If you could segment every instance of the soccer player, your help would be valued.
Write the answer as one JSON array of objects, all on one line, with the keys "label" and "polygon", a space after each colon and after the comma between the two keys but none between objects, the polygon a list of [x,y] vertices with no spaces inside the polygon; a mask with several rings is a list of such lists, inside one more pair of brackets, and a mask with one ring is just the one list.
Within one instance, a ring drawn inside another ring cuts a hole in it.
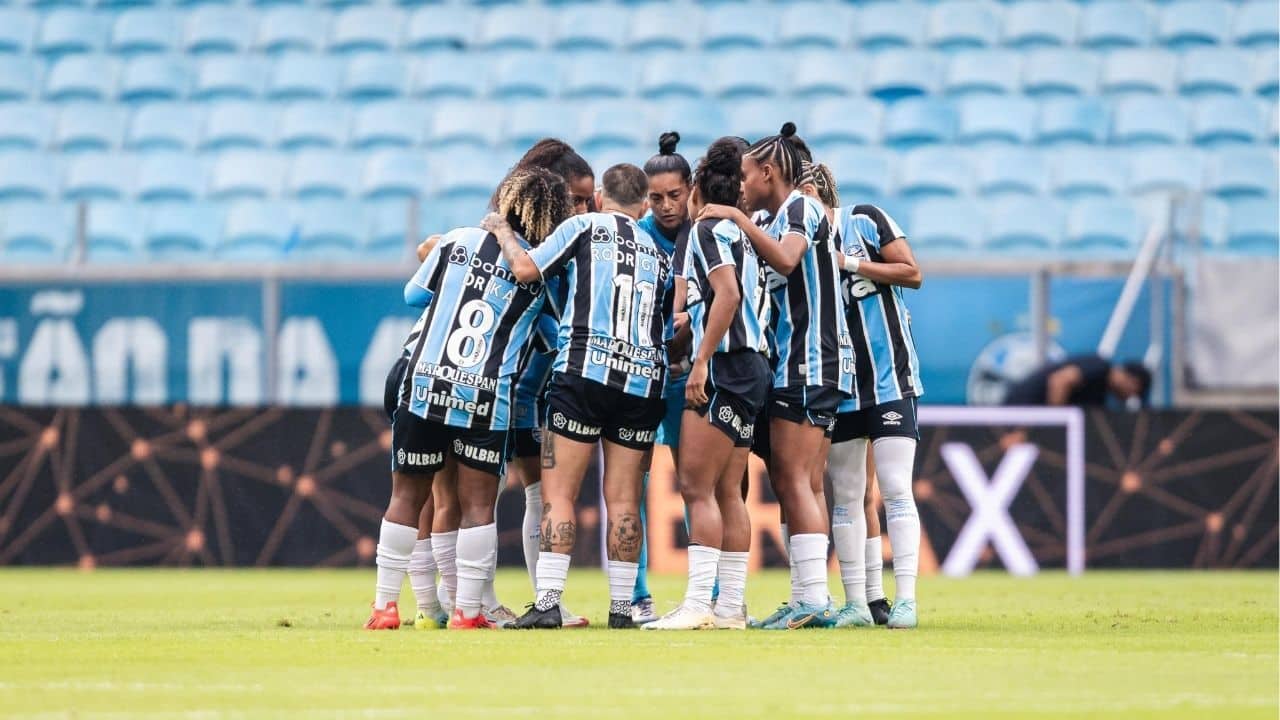
[{"label": "soccer player", "polygon": [[563,276],[567,284],[566,305],[560,309],[559,349],[547,398],[548,416],[542,451],[543,515],[541,552],[538,560],[536,601],[514,626],[518,628],[560,628],[560,603],[576,537],[575,501],[597,441],[603,440],[605,501],[608,520],[609,627],[634,628],[631,605],[641,541],[639,510],[641,482],[664,410],[661,394],[666,373],[665,328],[670,309],[670,259],[634,221],[644,214],[648,180],[640,168],[622,163],[604,173],[601,212],[570,218],[537,248],[527,251],[496,226],[508,262],[522,282]]},{"label": "soccer player", "polygon": [[[689,199],[692,172],[688,161],[675,151],[681,136],[673,131],[662,134],[659,139],[659,152],[646,162],[643,169],[648,178],[648,196],[650,211],[636,223],[672,258],[672,276],[674,281],[672,341],[668,349],[669,371],[663,394],[666,412],[658,431],[657,442],[670,448],[675,466],[679,466],[678,450],[681,422],[685,404],[685,379],[688,368],[688,343],[687,316],[684,311],[685,299],[684,260],[691,224],[689,218]],[[641,549],[637,579],[633,595],[633,618],[638,625],[657,620],[654,602],[647,585],[647,533]],[[647,531],[646,502],[649,477],[647,472],[644,478],[640,517],[642,531]]]},{"label": "soccer player", "polygon": [[795,124],[787,122],[779,133],[753,143],[743,155],[743,204],[752,211],[767,210],[773,218],[765,231],[735,206],[710,204],[701,211],[700,218],[733,219],[776,276],[771,282],[774,318],[772,322],[776,357],[773,386],[768,403],[770,444],[788,451],[770,453],[770,478],[788,522],[790,561],[794,568],[797,602],[783,604],[762,626],[771,630],[834,626],[835,614],[826,588],[827,522],[812,490],[812,476],[825,465],[826,430],[833,424],[836,407],[852,391],[853,357],[839,287],[832,231],[819,202],[799,192],[803,159],[793,141]]},{"label": "soccer player", "polygon": [[855,343],[856,393],[839,407],[828,469],[835,497],[832,530],[847,602],[838,614],[837,626],[867,626],[876,621],[870,604],[886,605],[877,567],[871,579],[867,570],[874,556],[878,567],[881,550],[878,522],[873,543],[863,523],[876,512],[874,505],[864,506],[868,476],[868,441],[874,450],[874,466],[886,510],[886,523],[893,551],[897,595],[885,621],[890,628],[914,628],[917,624],[915,591],[921,528],[911,485],[917,439],[916,402],[923,395],[919,361],[901,288],[920,288],[923,278],[904,233],[889,215],[874,205],[858,205],[836,212],[842,250],[836,261],[841,264],[847,321]]},{"label": "soccer player", "polygon": [[[688,586],[682,605],[645,628],[654,629],[745,629],[747,622],[744,595],[751,536],[750,518],[740,489],[754,435],[754,423],[772,384],[773,372],[766,355],[768,346],[764,331],[769,322],[770,302],[763,272],[754,250],[739,227],[729,220],[704,219],[697,223],[689,243],[686,269],[693,357],[686,390],[687,406],[681,432],[682,445],[695,449],[679,465],[680,487],[689,515]],[[739,138],[726,137],[712,144],[697,171],[689,210],[696,215],[704,202],[737,205],[742,184],[741,155],[747,144]],[[721,590],[713,606],[712,591],[718,577]]]}]

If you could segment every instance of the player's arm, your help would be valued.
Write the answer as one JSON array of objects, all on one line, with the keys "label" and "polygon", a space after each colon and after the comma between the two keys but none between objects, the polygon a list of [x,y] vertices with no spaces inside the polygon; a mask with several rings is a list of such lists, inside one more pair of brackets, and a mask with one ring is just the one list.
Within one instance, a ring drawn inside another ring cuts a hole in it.
[{"label": "player's arm", "polygon": [[433,234],[427,238],[417,246],[416,253],[417,258],[420,263],[424,262],[426,258],[443,237],[439,234]]},{"label": "player's arm", "polygon": [[[440,262],[442,249],[447,243],[443,242],[441,236],[434,236],[423,243],[425,245],[435,239],[424,257],[420,266],[404,288],[404,299],[406,304],[413,307],[424,308],[428,306],[434,295],[434,289],[438,284],[438,276],[443,267]],[[419,251],[423,248],[420,244]]]},{"label": "player's arm", "polygon": [[836,253],[839,266],[844,271],[856,274],[875,282],[917,289],[922,285],[923,275],[905,238],[900,238],[889,244],[882,246],[880,253],[884,261],[861,260],[852,254]]},{"label": "player's arm", "polygon": [[1072,393],[1084,383],[1084,372],[1076,365],[1067,365],[1049,374],[1046,383],[1046,404],[1053,406],[1064,406],[1069,404]]},{"label": "player's arm", "polygon": [[723,264],[710,271],[708,277],[714,296],[707,314],[705,331],[702,342],[694,358],[686,387],[686,400],[696,406],[701,407],[708,402],[705,386],[709,370],[709,362],[728,330],[742,299],[733,264]]},{"label": "player's arm", "polygon": [[541,274],[526,250],[520,244],[513,230],[504,218],[496,213],[489,213],[480,224],[482,228],[495,235],[498,240],[503,255],[517,280],[524,283],[533,282],[540,278]]},{"label": "player's arm", "polygon": [[783,235],[781,241],[774,240],[769,234],[754,224],[748,216],[736,207],[712,204],[707,204],[699,215],[699,220],[711,218],[732,220],[744,233],[758,254],[769,266],[782,275],[789,275],[800,262],[808,246],[808,239],[803,233],[790,231]]}]

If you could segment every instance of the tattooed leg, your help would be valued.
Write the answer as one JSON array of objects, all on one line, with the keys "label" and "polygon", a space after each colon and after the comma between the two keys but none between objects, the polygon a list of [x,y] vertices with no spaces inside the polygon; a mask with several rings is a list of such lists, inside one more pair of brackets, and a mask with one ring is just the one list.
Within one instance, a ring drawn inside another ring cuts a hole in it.
[{"label": "tattooed leg", "polygon": [[594,445],[589,443],[581,443],[548,431],[544,439],[542,480],[543,508],[541,527],[542,534],[540,549],[544,552],[571,554],[576,540],[576,528],[575,505],[580,489],[582,480],[590,461]]},{"label": "tattooed leg", "polygon": [[639,557],[643,534],[639,516],[639,507],[642,490],[643,475],[648,468],[651,455],[649,450],[636,450],[605,441],[604,446],[605,465],[604,480],[604,493],[609,522],[607,537],[607,548],[609,559],[635,563]]}]

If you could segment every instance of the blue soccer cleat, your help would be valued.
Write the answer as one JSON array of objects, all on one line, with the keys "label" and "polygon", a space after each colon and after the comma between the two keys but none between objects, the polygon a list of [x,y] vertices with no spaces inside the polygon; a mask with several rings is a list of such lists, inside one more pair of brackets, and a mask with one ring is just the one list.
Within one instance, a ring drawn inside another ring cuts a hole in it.
[{"label": "blue soccer cleat", "polygon": [[835,627],[839,628],[854,627],[866,627],[874,625],[874,619],[867,604],[863,603],[846,603],[837,613]]},{"label": "blue soccer cleat", "polygon": [[836,622],[836,612],[829,601],[823,605],[813,605],[802,603],[790,608],[789,613],[770,624],[765,625],[763,629],[778,630],[793,630],[805,628],[821,629],[834,627]]},{"label": "blue soccer cleat", "polygon": [[748,622],[748,627],[754,629],[763,629],[775,623],[779,620],[789,615],[793,607],[790,603],[784,602],[770,615],[762,619],[753,619]]},{"label": "blue soccer cleat", "polygon": [[916,603],[914,599],[908,600],[899,600],[893,604],[886,626],[890,629],[913,629],[917,627],[918,623],[916,607]]}]

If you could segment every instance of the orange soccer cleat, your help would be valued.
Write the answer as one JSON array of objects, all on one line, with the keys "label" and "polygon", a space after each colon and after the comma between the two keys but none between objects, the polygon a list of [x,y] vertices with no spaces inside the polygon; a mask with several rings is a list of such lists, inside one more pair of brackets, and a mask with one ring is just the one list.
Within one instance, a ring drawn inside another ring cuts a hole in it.
[{"label": "orange soccer cleat", "polygon": [[374,607],[371,615],[363,627],[368,630],[381,630],[385,629],[394,630],[400,628],[401,622],[396,602],[388,602],[385,609],[379,610]]},{"label": "orange soccer cleat", "polygon": [[448,624],[448,629],[455,630],[494,629],[495,625],[486,618],[483,612],[479,613],[473,618],[466,618],[463,614],[461,609],[455,609],[453,614]]}]

